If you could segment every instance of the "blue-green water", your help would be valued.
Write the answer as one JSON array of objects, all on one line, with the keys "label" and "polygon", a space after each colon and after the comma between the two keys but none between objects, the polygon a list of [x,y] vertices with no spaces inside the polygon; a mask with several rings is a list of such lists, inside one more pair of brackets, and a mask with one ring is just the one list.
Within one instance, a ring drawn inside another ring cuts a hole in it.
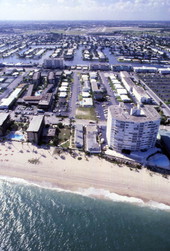
[{"label": "blue-green water", "polygon": [[24,139],[24,136],[21,134],[19,134],[11,132],[7,137],[9,139],[16,140],[20,141]]},{"label": "blue-green water", "polygon": [[0,250],[7,251],[54,251],[88,251],[92,250],[101,251],[115,250],[126,251],[170,251],[170,212],[146,207],[135,206],[129,203],[118,202],[95,199],[69,193],[59,192],[29,185],[27,184],[11,183],[6,180],[0,180]]}]

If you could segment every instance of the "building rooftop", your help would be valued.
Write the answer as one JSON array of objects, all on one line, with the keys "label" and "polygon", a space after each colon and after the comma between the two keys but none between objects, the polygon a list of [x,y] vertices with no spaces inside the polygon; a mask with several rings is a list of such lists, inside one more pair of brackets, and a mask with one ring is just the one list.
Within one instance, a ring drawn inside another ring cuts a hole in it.
[{"label": "building rooftop", "polygon": [[9,116],[9,114],[7,113],[0,113],[0,126],[2,126],[5,121]]},{"label": "building rooftop", "polygon": [[97,138],[98,130],[96,125],[87,125],[86,128],[86,149],[88,152],[95,153],[100,153],[101,151],[101,147],[99,143],[97,142]]},{"label": "building rooftop", "polygon": [[[115,119],[125,121],[140,122],[140,123],[148,121],[154,121],[160,119],[160,115],[158,113],[152,106],[146,105],[140,108],[140,115],[132,115],[130,111],[124,106],[114,105],[113,107],[113,105],[109,107],[109,109],[112,115],[112,117],[117,118]],[[137,107],[133,110],[139,111],[139,109]],[[138,112],[134,113],[135,114],[139,114]]]},{"label": "building rooftop", "polygon": [[22,90],[22,88],[17,88],[10,94],[11,95],[7,98],[2,99],[2,101],[0,105],[0,109],[8,109],[10,105],[14,102],[16,98],[18,98]]},{"label": "building rooftop", "polygon": [[38,95],[40,96],[26,96],[23,98],[25,102],[26,101],[37,101],[41,100],[42,96],[43,95]]},{"label": "building rooftop", "polygon": [[38,115],[40,116],[34,116],[30,123],[28,128],[27,131],[28,132],[38,132],[40,128],[43,121],[44,117],[43,115]]},{"label": "building rooftop", "polygon": [[33,92],[34,85],[32,84],[30,84],[28,88],[26,96],[31,96]]},{"label": "building rooftop", "polygon": [[75,126],[75,138],[74,139],[76,147],[81,148],[83,147],[83,125],[79,124],[78,124],[76,125]]},{"label": "building rooftop", "polygon": [[55,75],[54,72],[50,72],[48,76],[48,79],[51,80],[55,79]]},{"label": "building rooftop", "polygon": [[50,105],[53,95],[52,93],[48,93],[43,96],[42,97],[40,101],[39,100],[39,105],[44,106],[42,105],[49,106]]},{"label": "building rooftop", "polygon": [[33,75],[33,80],[39,80],[41,76],[41,73],[39,72],[35,72]]}]

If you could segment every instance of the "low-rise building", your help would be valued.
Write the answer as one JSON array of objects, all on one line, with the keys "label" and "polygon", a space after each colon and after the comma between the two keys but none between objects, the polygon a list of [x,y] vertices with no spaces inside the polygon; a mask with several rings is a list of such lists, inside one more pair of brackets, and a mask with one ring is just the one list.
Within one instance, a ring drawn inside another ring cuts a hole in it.
[{"label": "low-rise building", "polygon": [[63,69],[64,67],[64,62],[62,58],[47,58],[49,59],[45,59],[44,62],[44,68],[51,69]]},{"label": "low-rise building", "polygon": [[55,138],[56,134],[56,128],[48,127],[46,129],[46,126],[43,130],[42,137],[43,135],[43,142],[48,143]]},{"label": "low-rise building", "polygon": [[0,109],[2,110],[11,108],[17,99],[22,93],[23,92],[23,88],[16,88],[9,96],[9,97],[2,99],[2,100],[0,104]]},{"label": "low-rise building", "polygon": [[86,98],[83,98],[81,104],[83,107],[92,107],[93,105],[93,99],[90,97]]},{"label": "low-rise building", "polygon": [[90,70],[95,71],[99,70],[104,71],[109,71],[110,69],[110,65],[108,64],[103,64],[99,63],[101,64],[91,64],[90,66]]},{"label": "low-rise building", "polygon": [[98,134],[98,130],[96,125],[87,125],[86,128],[86,139],[85,150],[90,153],[100,153],[101,151],[101,147],[99,143],[97,141]]},{"label": "low-rise building", "polygon": [[91,86],[89,81],[85,81],[83,84],[83,86],[82,91],[85,92],[90,92],[91,90]]},{"label": "low-rise building", "polygon": [[24,98],[23,99],[25,104],[28,105],[38,105],[40,100],[42,99],[42,95],[38,95],[40,96],[24,96]]},{"label": "low-rise building", "polygon": [[170,74],[170,68],[159,68],[158,71],[160,74]]},{"label": "low-rise building", "polygon": [[38,106],[40,109],[44,109],[45,110],[49,109],[52,103],[53,98],[53,94],[51,93],[47,93],[43,96],[42,97],[40,101],[39,100]]},{"label": "low-rise building", "polygon": [[82,149],[84,145],[83,134],[84,136],[83,131],[83,125],[79,124],[76,124],[75,126],[74,139],[74,143],[76,148],[78,148]]},{"label": "low-rise building", "polygon": [[91,85],[94,99],[99,100],[103,99],[105,94],[106,94],[106,90],[101,84],[96,81],[91,81]]},{"label": "low-rise building", "polygon": [[[151,97],[149,97],[149,96],[146,92],[141,86],[137,86],[131,79],[129,73],[125,72],[121,72],[120,74],[121,80],[126,89],[129,93],[134,95],[137,101],[137,102],[147,104],[151,103],[152,101]],[[124,94],[126,94],[125,92]]]},{"label": "low-rise building", "polygon": [[155,73],[159,70],[155,67],[149,67],[144,66],[140,67],[133,67],[134,72],[141,73]]}]

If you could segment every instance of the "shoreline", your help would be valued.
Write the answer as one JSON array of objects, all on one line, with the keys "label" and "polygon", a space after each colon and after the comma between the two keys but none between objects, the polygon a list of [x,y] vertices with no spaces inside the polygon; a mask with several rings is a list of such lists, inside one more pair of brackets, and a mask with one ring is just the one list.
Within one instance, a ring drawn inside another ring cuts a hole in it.
[{"label": "shoreline", "polygon": [[[59,156],[58,154],[53,155],[54,148],[51,146],[49,150],[26,143],[14,142],[9,141],[4,143],[0,143],[0,177],[18,178],[29,182],[28,183],[37,185],[49,189],[60,189],[67,192],[79,193],[83,194],[91,191],[90,197],[103,198],[109,199],[110,194],[116,194],[123,197],[134,198],[134,200],[141,200],[145,203],[158,203],[170,206],[170,199],[169,195],[170,191],[170,178],[167,179],[163,178],[161,174],[153,173],[146,169],[142,169],[137,172],[124,165],[119,166],[103,159],[93,156],[85,158],[84,153],[79,153],[82,159],[80,160],[73,158],[69,153],[63,153]],[[39,160],[39,164],[33,164],[28,161],[35,158]],[[97,193],[93,195],[93,190]],[[109,195],[105,197],[105,192]]]},{"label": "shoreline", "polygon": [[110,201],[121,203],[129,203],[133,205],[141,207],[145,207],[153,209],[163,210],[169,212],[170,212],[170,205],[159,202],[146,200],[146,199],[134,197],[131,197],[127,195],[122,195],[108,191],[109,190],[100,189],[96,189],[92,187],[85,189],[79,189],[76,191],[71,190],[67,190],[57,187],[49,186],[45,184],[42,184],[34,183],[30,181],[19,178],[12,177],[8,177],[0,176],[0,180],[10,182],[8,183],[17,184],[21,184],[40,188],[54,191],[59,192],[70,194],[70,193],[76,195],[87,197],[93,199],[105,200]]}]

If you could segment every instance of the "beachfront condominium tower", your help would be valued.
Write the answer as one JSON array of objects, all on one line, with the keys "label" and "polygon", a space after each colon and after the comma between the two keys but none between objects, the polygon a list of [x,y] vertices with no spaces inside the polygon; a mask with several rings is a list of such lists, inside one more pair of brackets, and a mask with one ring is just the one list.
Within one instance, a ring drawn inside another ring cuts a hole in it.
[{"label": "beachfront condominium tower", "polygon": [[119,152],[130,151],[136,151],[147,150],[155,146],[157,136],[159,128],[160,122],[160,117],[156,110],[151,106],[144,106],[140,107],[139,105],[128,110],[124,105],[113,105],[108,108],[107,132],[107,139],[109,147]]}]

